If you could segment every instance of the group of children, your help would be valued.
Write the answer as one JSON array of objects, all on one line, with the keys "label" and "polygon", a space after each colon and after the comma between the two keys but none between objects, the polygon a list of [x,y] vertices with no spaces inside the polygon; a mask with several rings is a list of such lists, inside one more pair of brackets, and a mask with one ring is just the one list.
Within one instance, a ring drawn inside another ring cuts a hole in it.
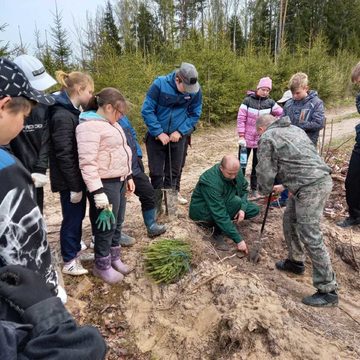
[{"label": "group of children", "polygon": [[[239,159],[241,147],[246,147],[248,158],[252,151],[252,166],[250,180],[251,191],[250,198],[254,199],[258,198],[256,170],[257,162],[257,151],[259,139],[256,129],[256,120],[262,115],[270,114],[276,117],[288,116],[292,124],[299,127],[304,130],[316,147],[320,131],[324,126],[325,118],[323,101],[318,96],[317,92],[313,90],[309,90],[308,77],[305,73],[300,72],[293,75],[289,82],[289,89],[283,95],[281,99],[276,102],[268,96],[272,88],[272,80],[268,77],[261,78],[257,86],[256,91],[249,91],[246,96],[239,109],[237,119],[237,131],[239,138]],[[271,203],[271,207],[280,207],[285,206],[288,194],[286,189],[277,201]],[[245,175],[245,168],[243,168],[244,173]]]},{"label": "group of children", "polygon": [[[41,272],[51,287],[57,288],[57,275],[52,266],[42,214],[43,206],[43,187],[47,183],[46,170],[49,163],[51,191],[59,193],[62,215],[60,234],[61,253],[64,262],[63,273],[71,275],[81,275],[89,273],[82,265],[80,259],[82,236],[82,223],[85,216],[87,198],[89,202],[89,210],[95,258],[93,274],[111,284],[121,281],[130,270],[120,259],[121,240],[127,245],[132,245],[134,240],[122,235],[127,193],[136,193],[140,198],[144,221],[150,238],[166,232],[166,227],[156,222],[154,190],[144,172],[141,149],[137,141],[136,133],[126,115],[130,105],[116,88],[105,88],[94,95],[94,83],[90,75],[77,71],[69,73],[56,71],[56,82],[45,70],[42,63],[32,56],[22,55],[13,62],[2,58],[1,74],[2,80],[0,98],[10,113],[21,119],[17,127],[9,120],[11,133],[0,141],[5,150],[1,153],[0,168],[1,182],[10,186],[3,186],[4,193],[0,201],[1,213],[7,214],[1,225],[0,236],[7,241],[1,244],[0,262],[22,264]],[[4,169],[15,162],[8,152],[17,156],[22,161],[16,163],[22,175],[20,187]],[[61,90],[51,95],[41,93],[57,83],[61,84]],[[114,219],[107,219],[110,225],[98,224],[105,212],[114,214]],[[27,96],[26,90],[29,94],[28,99],[41,103],[32,109],[32,104],[22,99]],[[25,88],[24,92],[17,91],[20,83]],[[25,116],[25,129],[21,127]]]}]

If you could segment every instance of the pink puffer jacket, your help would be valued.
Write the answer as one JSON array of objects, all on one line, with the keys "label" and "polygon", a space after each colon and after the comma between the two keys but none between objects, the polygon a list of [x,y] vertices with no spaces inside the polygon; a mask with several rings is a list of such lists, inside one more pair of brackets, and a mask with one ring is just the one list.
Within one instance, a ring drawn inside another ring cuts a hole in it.
[{"label": "pink puffer jacket", "polygon": [[271,114],[276,117],[280,117],[283,113],[283,109],[272,99],[268,98],[261,98],[257,96],[254,92],[250,92],[248,96],[244,100],[239,109],[237,119],[237,131],[240,136],[244,136],[246,141],[246,146],[249,148],[257,148],[258,146],[259,136],[256,130],[256,122],[257,118],[261,115],[267,114]]},{"label": "pink puffer jacket", "polygon": [[92,192],[103,187],[101,179],[107,179],[120,177],[123,181],[131,172],[132,155],[130,147],[127,144],[125,135],[118,123],[112,124],[98,115],[94,112],[87,112],[80,115],[80,124],[76,129],[76,137],[78,146],[79,164],[83,179],[89,191]]}]

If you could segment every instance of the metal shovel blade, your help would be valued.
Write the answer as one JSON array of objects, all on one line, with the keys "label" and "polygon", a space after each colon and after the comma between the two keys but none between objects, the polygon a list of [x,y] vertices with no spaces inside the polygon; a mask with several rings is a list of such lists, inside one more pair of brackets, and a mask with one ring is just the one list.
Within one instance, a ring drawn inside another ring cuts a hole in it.
[{"label": "metal shovel blade", "polygon": [[177,190],[173,189],[163,189],[164,193],[165,207],[166,215],[170,217],[175,216],[176,216],[177,212],[177,200],[178,194]]}]

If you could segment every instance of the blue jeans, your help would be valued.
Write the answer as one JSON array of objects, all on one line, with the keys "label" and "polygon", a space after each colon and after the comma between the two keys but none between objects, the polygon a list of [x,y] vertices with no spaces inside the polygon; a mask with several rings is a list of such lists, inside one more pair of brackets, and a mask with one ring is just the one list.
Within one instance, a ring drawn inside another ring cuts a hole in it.
[{"label": "blue jeans", "polygon": [[82,233],[82,222],[85,216],[86,206],[86,199],[85,192],[83,192],[83,196],[80,202],[75,204],[70,202],[70,191],[66,190],[60,192],[60,196],[63,220],[62,221],[60,232],[60,240],[62,257],[64,262],[68,262],[75,258],[77,254],[81,249],[81,245],[80,245]]}]

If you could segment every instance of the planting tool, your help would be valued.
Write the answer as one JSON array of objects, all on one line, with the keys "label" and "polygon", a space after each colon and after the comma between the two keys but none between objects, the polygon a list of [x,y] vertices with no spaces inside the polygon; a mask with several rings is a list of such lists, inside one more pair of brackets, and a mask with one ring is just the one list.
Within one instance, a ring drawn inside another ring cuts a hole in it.
[{"label": "planting tool", "polygon": [[260,259],[259,253],[262,247],[263,243],[262,238],[266,221],[270,205],[272,198],[272,192],[268,195],[268,199],[264,216],[263,220],[259,237],[254,243],[254,245],[250,251],[249,256],[250,261],[254,263],[258,263]]},{"label": "planting tool", "polygon": [[168,146],[169,167],[171,188],[169,189],[164,189],[164,190],[165,212],[167,216],[175,216],[177,211],[177,192],[173,183],[172,170],[172,165],[171,148],[171,144],[169,141]]}]

